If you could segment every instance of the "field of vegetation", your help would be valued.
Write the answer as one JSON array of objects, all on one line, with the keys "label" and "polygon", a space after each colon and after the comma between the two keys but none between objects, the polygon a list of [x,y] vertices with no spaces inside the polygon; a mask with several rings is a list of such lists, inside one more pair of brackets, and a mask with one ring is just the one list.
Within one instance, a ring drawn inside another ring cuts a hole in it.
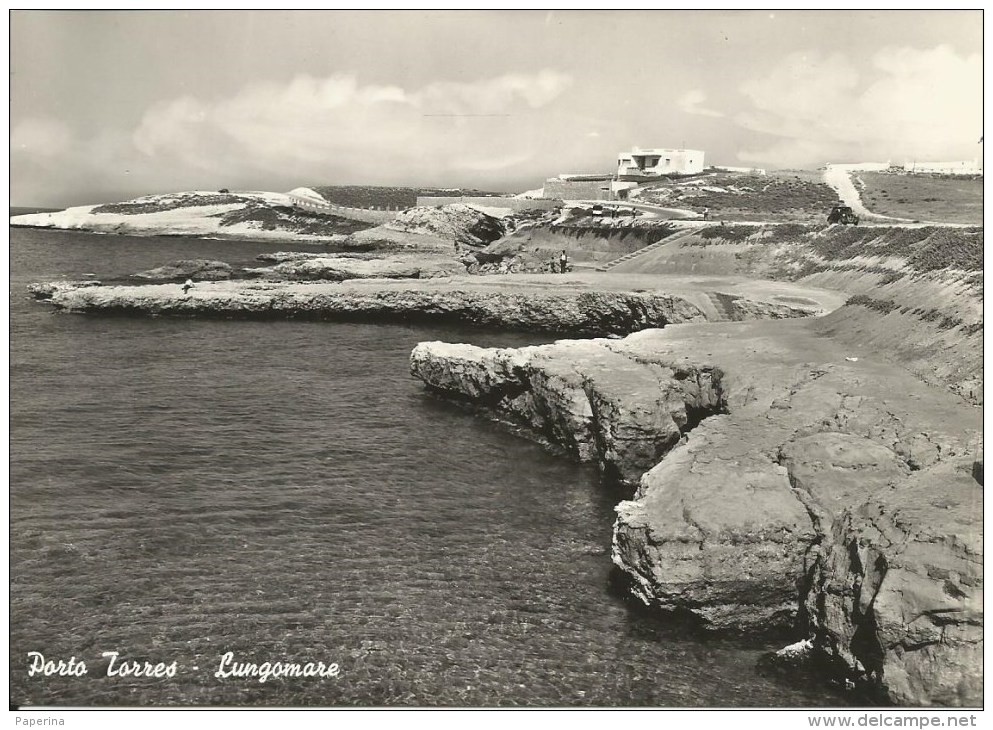
[{"label": "field of vegetation", "polygon": [[812,223],[823,223],[830,209],[839,202],[836,192],[821,181],[819,175],[810,171],[785,171],[767,175],[723,173],[686,180],[667,181],[645,186],[633,199],[670,207],[691,209],[699,213],[709,209],[709,219],[729,221],[762,221]]},{"label": "field of vegetation", "polygon": [[473,189],[453,188],[422,188],[352,185],[339,185],[335,186],[310,186],[314,190],[332,204],[348,207],[388,209],[393,210],[415,207],[418,196],[434,196],[447,197],[454,196],[487,197],[499,196],[504,194]]},{"label": "field of vegetation", "polygon": [[983,221],[983,177],[865,172],[857,175],[855,182],[861,189],[861,196],[864,204],[869,210],[878,214],[914,220],[981,225]]},{"label": "field of vegetation", "polygon": [[789,243],[807,246],[821,258],[827,261],[845,261],[861,256],[902,257],[913,272],[922,273],[948,268],[974,273],[983,272],[984,228],[953,228],[934,226],[915,227],[829,227],[802,225],[784,225],[761,228],[743,225],[711,226],[701,231],[698,241],[685,240],[682,245],[706,246],[721,243],[745,243],[763,245]]},{"label": "field of vegetation", "polygon": [[347,186],[311,186],[311,189],[319,194],[332,204],[349,207],[366,208],[399,209],[406,209],[415,205],[418,193],[417,188],[351,185]]},{"label": "field of vegetation", "polygon": [[486,191],[470,188],[421,188],[417,190],[419,196],[432,197],[447,197],[451,196],[468,197],[499,197],[507,194],[505,193]]},{"label": "field of vegetation", "polygon": [[372,227],[372,224],[332,215],[314,215],[288,207],[262,205],[253,201],[241,209],[220,214],[220,226],[227,227],[244,223],[253,223],[263,230],[270,231],[291,231],[302,234],[327,236],[334,235],[347,235]]},{"label": "field of vegetation", "polygon": [[190,207],[201,207],[218,205],[247,204],[253,203],[255,199],[228,193],[221,193],[208,195],[191,193],[182,193],[170,196],[159,195],[140,198],[130,201],[101,205],[94,208],[91,212],[96,213],[131,215],[138,215],[161,212]]}]

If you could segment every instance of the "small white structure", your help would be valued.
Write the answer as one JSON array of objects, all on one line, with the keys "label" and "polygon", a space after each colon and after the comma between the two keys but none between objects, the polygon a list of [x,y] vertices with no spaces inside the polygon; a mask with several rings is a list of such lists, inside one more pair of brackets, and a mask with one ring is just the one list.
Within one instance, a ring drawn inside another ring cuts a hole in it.
[{"label": "small white structure", "polygon": [[719,171],[761,175],[766,176],[767,172],[764,168],[743,167],[739,166],[715,165],[708,169]]},{"label": "small white structure", "polygon": [[871,162],[849,163],[828,163],[825,167],[831,167],[844,168],[851,171],[868,171],[866,172],[877,171],[884,172],[890,169],[891,165],[890,161],[884,162]]},{"label": "small white structure", "polygon": [[904,171],[912,173],[950,174],[961,175],[983,175],[983,170],[979,159],[968,161],[957,161],[941,162],[919,161],[907,162],[904,166]]},{"label": "small white structure", "polygon": [[644,149],[635,147],[631,152],[621,152],[618,156],[618,177],[631,176],[643,177],[660,176],[670,174],[690,174],[701,173],[704,168],[704,151],[699,150],[658,148]]}]

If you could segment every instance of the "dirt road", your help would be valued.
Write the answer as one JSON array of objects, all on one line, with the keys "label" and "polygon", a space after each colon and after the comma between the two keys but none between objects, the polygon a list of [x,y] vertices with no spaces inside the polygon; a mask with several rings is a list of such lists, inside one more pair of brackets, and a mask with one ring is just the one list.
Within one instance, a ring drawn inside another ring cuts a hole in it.
[{"label": "dirt road", "polygon": [[911,223],[911,220],[886,216],[871,212],[862,203],[859,192],[851,179],[852,169],[844,165],[827,165],[823,177],[825,183],[834,189],[845,204],[852,208],[859,217],[873,221],[895,223]]},{"label": "dirt road", "polygon": [[910,227],[937,226],[962,228],[969,227],[974,224],[953,223],[938,221],[925,221],[887,216],[869,211],[862,203],[859,192],[852,180],[853,168],[845,165],[836,164],[827,166],[823,175],[824,182],[835,190],[845,205],[849,205],[864,222],[887,225],[896,225]]},{"label": "dirt road", "polygon": [[702,216],[694,211],[687,209],[665,207],[648,203],[625,200],[616,200],[608,201],[592,200],[577,200],[568,202],[590,206],[599,204],[605,207],[632,208],[641,212],[643,218],[650,219],[674,220],[675,219],[702,220]]}]

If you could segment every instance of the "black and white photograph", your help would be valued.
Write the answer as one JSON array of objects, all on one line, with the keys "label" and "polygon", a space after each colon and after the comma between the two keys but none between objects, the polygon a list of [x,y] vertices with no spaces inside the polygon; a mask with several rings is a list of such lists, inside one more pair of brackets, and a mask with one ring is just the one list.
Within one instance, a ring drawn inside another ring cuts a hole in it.
[{"label": "black and white photograph", "polygon": [[22,10],[9,10],[9,697],[13,724],[56,723],[73,709],[640,708],[675,711],[774,710],[764,727],[890,724],[926,707],[938,727],[973,726],[984,703],[983,536],[983,10]]}]

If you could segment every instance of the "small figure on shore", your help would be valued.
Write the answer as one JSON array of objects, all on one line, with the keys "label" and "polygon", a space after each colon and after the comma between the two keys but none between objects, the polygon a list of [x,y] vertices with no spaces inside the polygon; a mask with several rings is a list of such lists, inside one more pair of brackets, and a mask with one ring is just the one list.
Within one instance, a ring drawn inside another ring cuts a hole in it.
[{"label": "small figure on shore", "polygon": [[704,220],[708,220],[709,218],[710,210],[709,212],[709,207],[705,207],[702,215]]},{"label": "small figure on shore", "polygon": [[559,258],[560,269],[560,273],[566,273],[566,270],[568,262],[568,257],[565,250],[562,250],[561,254]]},{"label": "small figure on shore", "polygon": [[192,280],[188,278],[182,286],[182,288],[184,295],[188,295],[189,290],[193,288],[194,284]]}]

